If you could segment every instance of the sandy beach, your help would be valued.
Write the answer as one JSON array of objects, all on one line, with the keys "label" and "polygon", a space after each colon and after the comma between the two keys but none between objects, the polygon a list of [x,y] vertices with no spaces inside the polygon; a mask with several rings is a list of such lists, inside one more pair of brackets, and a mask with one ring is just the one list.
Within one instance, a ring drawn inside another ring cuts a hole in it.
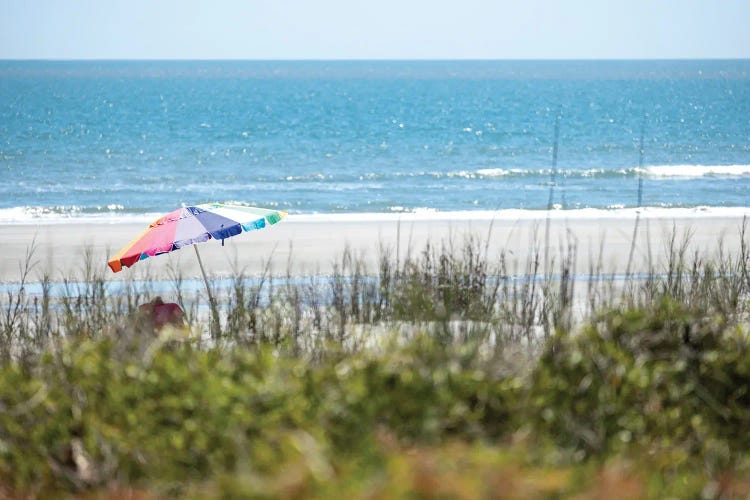
[{"label": "sandy beach", "polygon": [[[504,253],[511,269],[522,273],[537,255],[543,263],[546,253],[556,272],[562,258],[575,248],[575,274],[586,274],[600,263],[602,272],[625,273],[634,233],[635,218],[620,215],[571,218],[560,212],[553,212],[549,219],[549,237],[547,241],[547,216],[541,212],[533,216],[495,218],[489,214],[451,216],[423,214],[375,214],[365,217],[343,214],[339,216],[293,215],[275,226],[228,239],[223,246],[214,240],[198,246],[207,272],[213,276],[223,276],[241,268],[251,275],[258,275],[269,261],[274,274],[285,274],[290,267],[293,274],[330,273],[347,247],[365,260],[371,272],[375,272],[380,247],[398,251],[401,259],[419,253],[428,241],[434,244],[451,241],[459,245],[468,235],[488,243],[488,255],[492,260]],[[95,266],[108,279],[124,279],[133,276],[165,277],[170,268],[179,269],[186,278],[198,277],[200,272],[194,250],[188,248],[142,261],[116,274],[107,269],[107,259],[146,227],[145,223],[66,222],[41,224],[0,224],[0,282],[18,282],[21,278],[20,269],[28,249],[34,245],[34,267],[29,278],[33,282],[46,273],[54,280],[82,276],[87,252]],[[730,215],[720,213],[673,216],[643,214],[638,225],[632,272],[644,272],[651,263],[663,262],[672,234],[679,244],[690,234],[688,255],[716,256],[721,247],[726,254],[739,251],[743,215],[734,212]]]}]

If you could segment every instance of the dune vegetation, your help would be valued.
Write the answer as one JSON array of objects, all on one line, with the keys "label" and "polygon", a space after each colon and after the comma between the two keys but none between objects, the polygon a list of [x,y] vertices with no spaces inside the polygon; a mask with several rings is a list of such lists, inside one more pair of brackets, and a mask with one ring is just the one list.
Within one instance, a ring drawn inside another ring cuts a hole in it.
[{"label": "dune vegetation", "polygon": [[172,273],[170,294],[185,311],[186,328],[168,327],[155,334],[136,321],[137,305],[153,297],[156,279],[140,277],[114,286],[91,257],[79,275],[54,283],[49,276],[34,277],[34,248],[30,249],[22,268],[23,282],[8,288],[0,303],[0,497],[84,496],[180,497],[520,497],[726,497],[750,495],[750,261],[746,246],[710,258],[688,252],[687,238],[672,237],[661,266],[654,265],[646,275],[617,277],[595,270],[584,276],[576,274],[565,257],[542,274],[542,253],[528,269],[513,269],[506,255],[491,256],[478,238],[426,246],[405,259],[381,247],[376,270],[350,251],[340,256],[331,276],[245,275],[239,270],[229,280],[214,281],[220,324],[211,326],[205,294],[185,286],[185,277]]}]

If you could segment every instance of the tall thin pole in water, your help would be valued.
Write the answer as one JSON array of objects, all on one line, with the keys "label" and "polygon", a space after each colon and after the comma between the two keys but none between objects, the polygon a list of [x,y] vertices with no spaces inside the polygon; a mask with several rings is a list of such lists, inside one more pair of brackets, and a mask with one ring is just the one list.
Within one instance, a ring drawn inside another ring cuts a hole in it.
[{"label": "tall thin pole in water", "polygon": [[545,272],[550,273],[549,264],[549,244],[550,222],[550,217],[553,206],[554,190],[557,174],[557,163],[559,134],[559,126],[561,111],[557,112],[555,120],[554,138],[553,149],[552,168],[550,182],[550,187],[547,211],[547,215],[545,229]]},{"label": "tall thin pole in water", "polygon": [[638,199],[637,206],[640,207],[642,206],[642,188],[643,184],[642,173],[644,150],[644,136],[646,120],[646,114],[644,114],[641,125],[640,135],[639,152],[638,175]]},{"label": "tall thin pole in water", "polygon": [[550,189],[547,209],[551,210],[553,206],[554,188],[556,184],[557,172],[558,140],[559,138],[559,132],[560,112],[558,112],[555,121],[554,138],[552,158],[552,167],[550,179]]},{"label": "tall thin pole in water", "polygon": [[[640,209],[642,205],[642,188],[643,184],[642,173],[644,150],[644,138],[646,119],[647,114],[644,113],[641,125],[639,147],[639,159],[637,173],[638,171],[638,184],[637,205]],[[631,267],[635,249],[638,229],[640,220],[640,210],[637,210],[636,216],[627,265],[625,273],[626,277],[630,276]]]}]

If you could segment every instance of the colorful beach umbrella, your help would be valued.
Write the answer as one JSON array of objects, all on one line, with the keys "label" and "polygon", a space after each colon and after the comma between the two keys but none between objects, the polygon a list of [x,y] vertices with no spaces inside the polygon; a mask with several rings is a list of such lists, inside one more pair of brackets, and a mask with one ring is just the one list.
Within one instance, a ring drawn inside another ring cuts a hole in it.
[{"label": "colorful beach umbrella", "polygon": [[110,259],[108,265],[114,273],[121,271],[123,266],[129,267],[146,258],[171,252],[187,246],[213,239],[223,240],[247,231],[260,229],[279,222],[286,216],[286,212],[255,207],[210,203],[183,207],[167,214],[154,221],[141,233]]},{"label": "colorful beach umbrella", "polygon": [[205,284],[213,318],[212,333],[219,334],[219,320],[218,311],[196,244],[213,239],[221,240],[223,245],[224,240],[247,231],[257,230],[275,224],[285,218],[287,212],[254,207],[213,203],[182,207],[153,221],[146,229],[112,257],[107,263],[113,272],[120,272],[123,266],[129,267],[146,258],[171,252],[187,246],[193,245]]}]

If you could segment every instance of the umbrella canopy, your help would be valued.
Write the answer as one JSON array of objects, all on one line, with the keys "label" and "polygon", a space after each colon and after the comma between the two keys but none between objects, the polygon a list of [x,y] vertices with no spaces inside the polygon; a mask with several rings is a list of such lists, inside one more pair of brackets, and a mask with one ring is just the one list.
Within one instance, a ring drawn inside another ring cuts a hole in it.
[{"label": "umbrella canopy", "polygon": [[262,228],[279,222],[286,216],[286,212],[254,207],[210,203],[180,208],[161,217],[154,222],[110,259],[108,264],[113,272],[120,272],[123,266],[129,267],[146,258],[170,252],[197,243],[207,241],[212,238],[222,240],[249,231]]}]

